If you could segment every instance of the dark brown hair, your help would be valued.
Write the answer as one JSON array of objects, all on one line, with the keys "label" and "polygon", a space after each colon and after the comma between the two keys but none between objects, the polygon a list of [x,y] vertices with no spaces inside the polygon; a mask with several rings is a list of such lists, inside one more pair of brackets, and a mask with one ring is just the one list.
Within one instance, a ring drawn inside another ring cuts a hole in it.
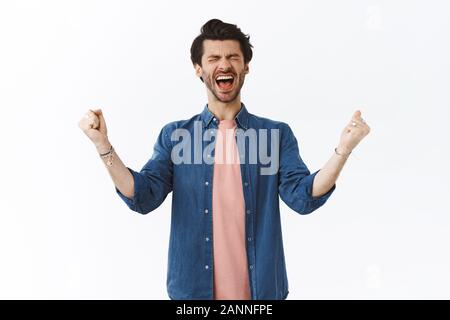
[{"label": "dark brown hair", "polygon": [[244,57],[244,65],[250,62],[253,54],[252,49],[253,47],[250,42],[250,36],[241,32],[240,28],[233,24],[226,23],[218,19],[211,19],[202,26],[200,33],[194,40],[190,50],[192,63],[202,66],[201,61],[203,54],[203,40],[236,40],[240,43],[240,47]]}]

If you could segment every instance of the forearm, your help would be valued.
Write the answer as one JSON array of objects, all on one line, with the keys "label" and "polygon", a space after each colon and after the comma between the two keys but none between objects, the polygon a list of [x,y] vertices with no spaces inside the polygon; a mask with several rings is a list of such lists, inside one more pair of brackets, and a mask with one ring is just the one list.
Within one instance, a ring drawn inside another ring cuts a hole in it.
[{"label": "forearm", "polygon": [[361,113],[358,109],[353,115],[351,120],[343,130],[341,134],[340,141],[337,148],[337,153],[335,152],[322,169],[318,172],[314,178],[312,192],[312,196],[316,197],[327,193],[334,185],[350,153],[366,135],[370,132],[370,128],[367,124],[364,119],[361,118]]},{"label": "forearm", "polygon": [[348,157],[348,151],[341,151],[344,149],[337,147],[338,153],[343,155],[339,155],[334,152],[330,159],[326,163],[322,168],[316,175],[314,179],[312,191],[312,196],[315,197],[321,196],[328,192],[333,186],[336,182],[341,171],[345,164]]},{"label": "forearm", "polygon": [[[134,195],[134,180],[132,175],[128,169],[124,164],[114,149],[112,156],[112,164],[111,166],[107,164],[109,157],[101,157],[101,158],[105,165],[113,182],[119,191],[125,196],[132,199]],[[97,151],[99,154],[103,154],[109,151],[111,145],[109,141],[106,141],[96,146]]]}]

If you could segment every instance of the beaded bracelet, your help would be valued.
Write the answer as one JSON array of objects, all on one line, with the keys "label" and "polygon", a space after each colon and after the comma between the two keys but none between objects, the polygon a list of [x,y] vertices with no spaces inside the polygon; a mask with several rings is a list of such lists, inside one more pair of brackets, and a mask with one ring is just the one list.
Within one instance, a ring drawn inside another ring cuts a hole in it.
[{"label": "beaded bracelet", "polygon": [[112,158],[114,150],[112,144],[108,152],[104,153],[105,154],[100,154],[100,157],[104,157],[109,156],[109,158],[106,163],[108,166],[112,166],[113,162],[112,163],[113,158]]}]

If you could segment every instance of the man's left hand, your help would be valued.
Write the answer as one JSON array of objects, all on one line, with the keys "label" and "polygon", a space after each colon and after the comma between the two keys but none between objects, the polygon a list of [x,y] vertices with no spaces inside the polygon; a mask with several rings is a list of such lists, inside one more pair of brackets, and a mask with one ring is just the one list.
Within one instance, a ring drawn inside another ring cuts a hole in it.
[{"label": "man's left hand", "polygon": [[337,150],[339,153],[348,154],[354,149],[365,136],[367,136],[370,131],[370,128],[363,118],[361,117],[361,113],[358,109],[353,115],[350,121],[344,129],[341,134],[340,141]]}]

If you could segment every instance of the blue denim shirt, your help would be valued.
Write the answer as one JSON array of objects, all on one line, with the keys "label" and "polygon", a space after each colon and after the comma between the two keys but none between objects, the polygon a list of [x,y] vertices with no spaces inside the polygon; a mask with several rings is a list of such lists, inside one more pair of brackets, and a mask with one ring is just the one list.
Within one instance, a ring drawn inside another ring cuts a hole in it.
[{"label": "blue denim shirt", "polygon": [[[146,214],[158,208],[165,199],[169,192],[173,192],[172,197],[171,224],[168,260],[167,283],[168,294],[171,299],[213,299],[213,274],[214,264],[213,257],[212,210],[213,163],[174,163],[171,154],[176,142],[172,135],[175,129],[183,129],[193,135],[196,129],[209,130],[218,128],[218,121],[208,108],[207,103],[202,112],[189,119],[171,122],[163,127],[154,146],[153,155],[139,172],[129,169],[134,179],[134,195],[132,199],[125,197],[116,187],[116,191],[130,209],[141,214]],[[309,214],[324,204],[335,189],[335,184],[324,196],[312,197],[312,187],[314,178],[318,171],[311,173],[300,157],[297,141],[291,129],[286,123],[256,116],[248,112],[246,106],[241,102],[241,108],[236,117],[238,129],[278,129],[279,137],[279,166],[276,174],[262,175],[260,169],[266,165],[259,162],[255,164],[248,161],[241,163],[242,184],[245,204],[246,247],[250,285],[252,299],[286,299],[288,292],[288,284],[283,246],[279,204],[279,197],[293,210],[300,214]],[[249,144],[238,148],[241,157],[249,154]],[[204,147],[215,141],[202,141],[200,146]]]}]

